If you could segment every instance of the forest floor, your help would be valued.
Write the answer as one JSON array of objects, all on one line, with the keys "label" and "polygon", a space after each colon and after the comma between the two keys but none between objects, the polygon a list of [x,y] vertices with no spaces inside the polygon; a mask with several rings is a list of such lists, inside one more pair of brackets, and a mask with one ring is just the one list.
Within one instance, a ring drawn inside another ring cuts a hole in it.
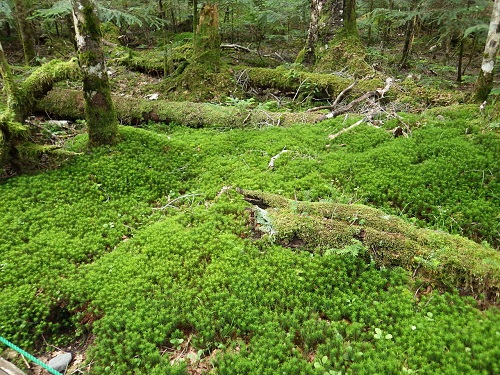
[{"label": "forest floor", "polygon": [[[120,127],[120,143],[87,151],[84,122],[47,121],[46,116],[30,117],[35,137],[77,153],[73,157],[42,160],[42,170],[0,180],[0,326],[2,334],[47,360],[61,351],[71,351],[75,358],[68,373],[107,374],[143,373],[152,374],[372,374],[376,373],[473,374],[500,372],[500,314],[498,309],[500,216],[500,125],[492,105],[483,113],[476,104],[457,103],[414,112],[411,105],[375,124],[365,123],[340,134],[365,116],[353,113],[312,124],[281,126],[189,128],[174,123],[148,122],[132,127]],[[109,72],[115,96],[149,99],[151,94],[161,94],[163,77],[130,71],[110,57]],[[463,90],[471,84],[455,85],[451,69],[432,65],[432,57],[419,59],[412,78],[425,95],[430,90]],[[278,99],[281,111],[304,111],[317,102],[297,102],[293,96]],[[260,104],[245,96],[228,98],[215,104],[253,109]],[[409,73],[386,69],[384,75],[404,80]],[[28,369],[20,356],[11,359],[33,375],[42,372],[35,367]],[[389,54],[372,51],[372,64],[388,59]],[[404,122],[406,135],[394,138],[392,130]],[[31,68],[13,67],[20,78],[27,75]],[[79,84],[64,82],[61,87],[80,90]]]}]

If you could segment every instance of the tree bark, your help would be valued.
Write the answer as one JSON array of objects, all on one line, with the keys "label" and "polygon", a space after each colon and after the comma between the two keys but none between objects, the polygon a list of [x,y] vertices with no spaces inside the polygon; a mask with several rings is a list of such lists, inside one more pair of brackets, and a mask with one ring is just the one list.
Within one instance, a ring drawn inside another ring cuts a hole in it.
[{"label": "tree bark", "polygon": [[114,143],[118,130],[118,122],[112,100],[102,45],[102,37],[99,18],[96,13],[94,2],[90,0],[71,0],[79,62],[83,75],[83,88],[85,100],[85,108],[86,118],[89,135],[89,146],[95,146]]},{"label": "tree bark", "polygon": [[319,34],[318,36],[320,17],[321,13],[326,1],[327,0],[311,0],[311,17],[309,25],[306,46],[304,54],[304,58],[303,63],[310,65],[314,65],[316,61],[316,45],[318,41]]},{"label": "tree bark", "polygon": [[27,65],[34,65],[36,61],[36,49],[34,31],[32,24],[28,20],[29,13],[26,9],[25,5],[22,0],[14,0],[14,12],[22,44],[24,55],[24,60]]},{"label": "tree bark", "polygon": [[356,0],[344,0],[343,9],[343,28],[346,34],[350,36],[359,37],[358,32],[356,18]]},{"label": "tree bark", "polygon": [[22,121],[23,119],[15,115],[15,112],[11,110],[19,106],[19,101],[17,85],[15,84],[12,72],[9,64],[6,58],[1,41],[0,44],[0,75],[2,76],[4,88],[4,91],[7,97],[7,107],[13,117],[12,120],[18,121]]},{"label": "tree bark", "polygon": [[494,71],[495,65],[495,61],[500,49],[500,0],[495,0],[494,2],[488,34],[483,55],[483,58],[480,72],[474,88],[474,99],[478,101],[482,101],[486,100],[493,86]]},{"label": "tree bark", "polygon": [[407,67],[408,60],[410,55],[411,55],[414,37],[417,20],[417,16],[414,16],[411,20],[407,22],[406,29],[405,38],[405,42],[400,63],[400,67],[403,68]]},{"label": "tree bark", "polygon": [[194,41],[193,62],[197,64],[202,64],[209,71],[218,71],[221,65],[220,52],[219,17],[217,4],[206,3],[203,7],[200,13],[198,24],[194,37]]}]

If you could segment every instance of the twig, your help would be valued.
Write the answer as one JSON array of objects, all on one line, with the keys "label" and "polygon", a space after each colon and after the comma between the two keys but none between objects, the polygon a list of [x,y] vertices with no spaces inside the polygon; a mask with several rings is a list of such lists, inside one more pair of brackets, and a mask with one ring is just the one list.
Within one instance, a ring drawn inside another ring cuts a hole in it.
[{"label": "twig", "polygon": [[285,146],[282,151],[281,151],[270,159],[270,161],[268,165],[268,169],[270,169],[274,168],[274,165],[277,158],[278,158],[284,153],[288,152],[290,150],[286,150],[286,146]]},{"label": "twig", "polygon": [[298,87],[296,92],[292,100],[292,102],[294,102],[298,95],[303,84],[309,80],[309,78],[307,78],[303,80],[299,85],[299,87]]},{"label": "twig", "polygon": [[365,118],[363,118],[350,126],[339,131],[338,133],[331,135],[328,136],[329,139],[334,139],[341,135],[342,134],[356,127],[362,123],[367,119]]},{"label": "twig", "polygon": [[199,196],[202,194],[186,194],[172,200],[171,200],[165,205],[161,207],[157,208],[153,208],[153,210],[163,210],[169,207],[178,209],[177,207],[173,206],[172,207],[172,203],[184,198],[191,197]]},{"label": "twig", "polygon": [[357,83],[356,79],[354,82],[342,91],[339,94],[331,105],[325,106],[320,106],[309,109],[305,112],[311,112],[320,110],[327,109],[333,110],[343,98],[346,94],[352,90]]},{"label": "twig", "polygon": [[220,48],[225,49],[235,49],[240,50],[251,53],[258,53],[255,51],[253,51],[249,48],[236,44],[222,44],[221,43]]}]

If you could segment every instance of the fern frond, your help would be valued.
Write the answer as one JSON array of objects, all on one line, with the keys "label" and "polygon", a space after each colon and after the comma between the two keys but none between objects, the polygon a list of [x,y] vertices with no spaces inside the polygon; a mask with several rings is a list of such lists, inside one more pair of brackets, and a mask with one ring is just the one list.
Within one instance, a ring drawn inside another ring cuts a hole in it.
[{"label": "fern frond", "polygon": [[54,20],[63,18],[72,13],[71,5],[69,0],[61,0],[54,3],[51,8],[43,9],[38,9],[34,11],[32,15],[29,19],[38,19],[54,21]]}]

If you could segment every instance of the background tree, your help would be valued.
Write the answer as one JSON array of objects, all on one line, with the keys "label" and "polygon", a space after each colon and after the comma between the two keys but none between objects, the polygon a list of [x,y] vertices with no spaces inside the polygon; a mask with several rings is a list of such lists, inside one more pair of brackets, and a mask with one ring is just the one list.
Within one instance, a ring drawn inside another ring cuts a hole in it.
[{"label": "background tree", "polygon": [[194,37],[193,63],[205,65],[208,71],[218,71],[221,63],[220,56],[219,16],[217,4],[211,3],[206,3],[201,10]]},{"label": "background tree", "polygon": [[480,73],[474,89],[474,98],[481,101],[486,100],[493,86],[495,62],[500,48],[500,0],[495,0],[494,2],[489,29],[484,51]]},{"label": "background tree", "polygon": [[118,122],[112,100],[102,44],[101,25],[92,0],[71,0],[74,20],[79,62],[83,75],[83,84],[86,118],[89,135],[89,146],[94,146],[114,143],[118,130]]},{"label": "background tree", "polygon": [[24,0],[14,0],[14,7],[15,11],[14,14],[18,28],[19,33],[23,48],[25,64],[29,65],[33,65],[36,61],[36,51],[35,32],[32,24],[29,19],[31,12],[27,4],[25,4]]}]

